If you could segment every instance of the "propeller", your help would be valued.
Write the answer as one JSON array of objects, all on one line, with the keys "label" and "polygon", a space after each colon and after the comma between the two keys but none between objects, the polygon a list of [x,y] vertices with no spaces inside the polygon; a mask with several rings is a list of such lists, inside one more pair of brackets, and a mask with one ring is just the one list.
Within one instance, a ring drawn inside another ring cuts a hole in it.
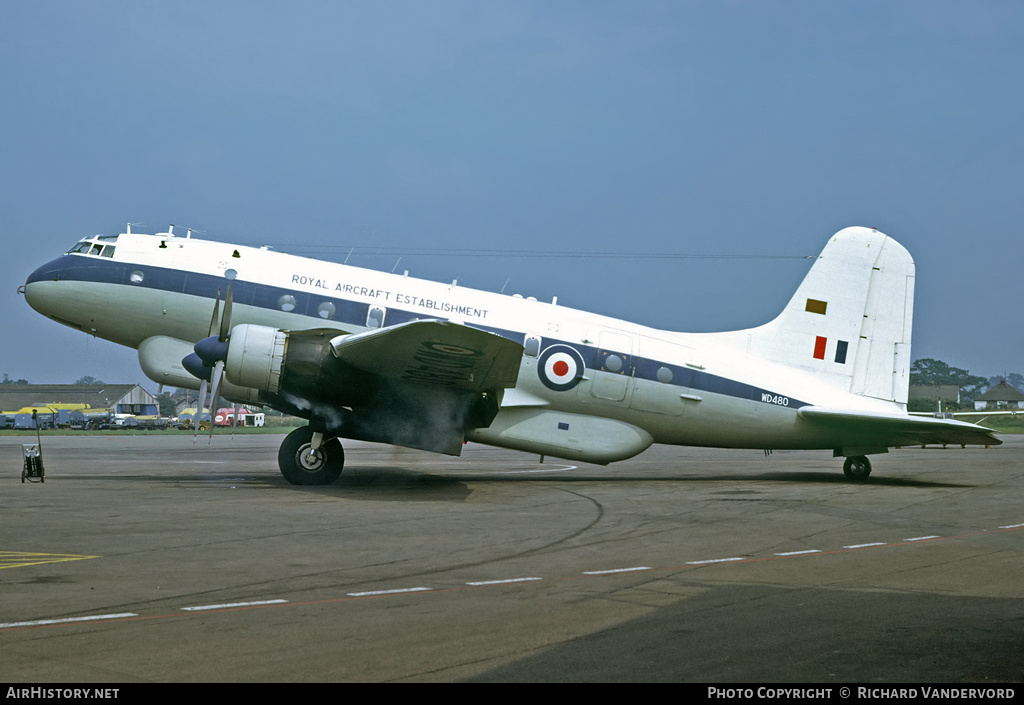
[{"label": "propeller", "polygon": [[219,394],[229,342],[231,326],[232,293],[230,283],[226,291],[223,316],[220,315],[220,289],[218,289],[207,337],[196,343],[192,352],[182,360],[183,368],[201,380],[199,393],[200,399],[193,444],[197,437],[208,385],[212,382],[210,412],[210,436],[212,440],[215,413],[219,400]]}]

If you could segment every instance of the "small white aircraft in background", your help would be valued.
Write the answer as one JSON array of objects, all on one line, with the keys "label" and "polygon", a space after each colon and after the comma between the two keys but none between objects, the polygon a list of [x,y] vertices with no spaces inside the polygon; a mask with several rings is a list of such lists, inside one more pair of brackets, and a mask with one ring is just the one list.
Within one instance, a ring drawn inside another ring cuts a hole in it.
[{"label": "small white aircraft in background", "polygon": [[734,332],[695,334],[663,331],[547,303],[252,248],[173,235],[173,229],[154,235],[134,233],[86,238],[30,275],[23,290],[30,306],[47,317],[95,336],[138,349],[142,370],[157,383],[206,391],[239,402],[264,404],[310,421],[287,436],[278,454],[282,474],[293,484],[329,484],[337,478],[345,461],[339,437],[379,442],[457,455],[466,440],[601,465],[632,457],[654,443],[733,448],[834,450],[850,480],[864,480],[872,470],[867,456],[898,446],[927,443],[997,445],[991,430],[967,422],[911,416],[907,411],[915,266],[907,250],[874,228],[850,227],[833,236],[780,316],[763,326]]}]

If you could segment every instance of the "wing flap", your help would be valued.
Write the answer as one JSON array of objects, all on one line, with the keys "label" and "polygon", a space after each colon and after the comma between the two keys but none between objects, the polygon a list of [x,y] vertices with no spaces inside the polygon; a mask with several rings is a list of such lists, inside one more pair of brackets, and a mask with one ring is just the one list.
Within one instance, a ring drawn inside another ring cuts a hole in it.
[{"label": "wing flap", "polygon": [[802,418],[816,424],[825,425],[836,431],[846,431],[861,437],[867,436],[876,437],[881,445],[894,446],[923,444],[998,445],[1003,442],[995,437],[993,430],[967,422],[929,417],[918,417],[895,413],[890,414],[809,406],[799,409],[797,413]]},{"label": "wing flap", "polygon": [[515,387],[523,351],[523,345],[499,335],[460,324],[438,320],[418,320],[358,334],[339,336],[330,341],[335,357],[355,368],[384,378],[474,392]]}]

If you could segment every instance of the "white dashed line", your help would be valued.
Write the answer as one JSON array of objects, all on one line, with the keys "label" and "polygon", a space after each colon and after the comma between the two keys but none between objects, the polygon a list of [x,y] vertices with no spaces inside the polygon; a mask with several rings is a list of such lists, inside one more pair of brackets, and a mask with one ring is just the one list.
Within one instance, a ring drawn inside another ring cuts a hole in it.
[{"label": "white dashed line", "polygon": [[740,561],[745,559],[741,557],[730,557],[732,558],[713,559],[697,561],[686,562],[686,565],[699,565],[720,563],[729,562]]},{"label": "white dashed line", "polygon": [[818,549],[809,549],[811,550],[793,551],[791,552],[777,553],[773,555],[780,556],[793,556],[819,553],[822,551]]},{"label": "white dashed line", "polygon": [[871,547],[887,545],[883,542],[875,542],[873,543],[869,543],[859,544],[853,545],[843,546],[844,549],[854,549]]},{"label": "white dashed line", "polygon": [[635,567],[614,569],[599,571],[586,571],[582,573],[585,575],[600,575],[622,573],[640,571],[652,570],[652,567],[642,566]]},{"label": "white dashed line", "polygon": [[394,589],[375,591],[371,591],[352,593],[347,593],[348,596],[355,597],[382,595],[421,592],[430,591],[434,588],[424,587],[415,587],[413,588]]},{"label": "white dashed line", "polygon": [[466,584],[472,586],[482,586],[502,584],[535,581],[543,580],[543,578],[537,577],[522,577],[520,578],[516,578],[495,580],[471,582],[467,582]]},{"label": "white dashed line", "polygon": [[1019,528],[1024,527],[1024,523],[1019,523],[1021,524],[1015,524],[1004,526],[997,527],[1000,529],[1006,529]]},{"label": "white dashed line", "polygon": [[193,606],[180,608],[185,611],[196,611],[220,609],[225,609],[241,607],[266,605],[275,604],[287,603],[288,601],[284,599],[278,599],[274,600],[256,601],[218,604],[214,605]]},{"label": "white dashed line", "polygon": [[904,539],[904,541],[910,542],[927,540],[932,539],[941,538],[940,536],[934,535],[926,536],[908,538]]},{"label": "white dashed line", "polygon": [[41,620],[0,624],[0,628],[8,628],[32,626],[38,626],[65,623],[83,622],[100,620],[113,619],[132,617],[138,617],[137,613],[119,613],[117,614],[97,615],[81,617],[57,619]]}]

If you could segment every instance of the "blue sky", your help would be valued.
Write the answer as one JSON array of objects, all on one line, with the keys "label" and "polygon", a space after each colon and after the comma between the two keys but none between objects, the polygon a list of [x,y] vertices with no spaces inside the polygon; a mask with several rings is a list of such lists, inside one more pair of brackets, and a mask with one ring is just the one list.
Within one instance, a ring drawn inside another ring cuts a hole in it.
[{"label": "blue sky", "polygon": [[[31,271],[87,234],[121,232],[129,220],[147,232],[191,226],[210,237],[344,260],[351,246],[387,246],[395,255],[353,257],[350,263],[390,271],[399,257],[410,274],[495,291],[517,292],[662,328],[690,331],[737,329],[765,322],[782,308],[828,237],[846,225],[874,226],[905,244],[918,265],[913,358],[934,357],[984,376],[1024,370],[1019,295],[1024,147],[1024,5],[1010,1],[764,2],[437,1],[315,2],[34,2],[14,0],[0,4],[0,171],[0,228],[8,251],[0,266],[9,299],[0,312],[8,342],[0,356],[0,372],[38,382],[71,382],[86,374],[112,382],[143,381],[135,353],[66,329],[35,314],[14,291]],[[716,254],[716,259],[461,256],[468,250]],[[400,254],[403,248],[433,248],[434,256]]]}]

